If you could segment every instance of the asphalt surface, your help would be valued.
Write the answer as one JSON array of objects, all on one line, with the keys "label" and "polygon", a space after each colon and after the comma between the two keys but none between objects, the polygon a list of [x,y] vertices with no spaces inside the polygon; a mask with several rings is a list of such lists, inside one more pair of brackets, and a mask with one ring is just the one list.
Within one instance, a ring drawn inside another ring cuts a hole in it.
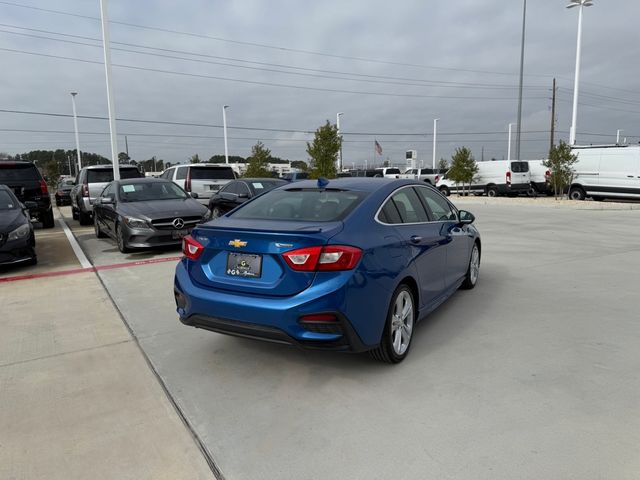
[{"label": "asphalt surface", "polygon": [[[174,260],[97,272],[172,397],[226,479],[391,479],[568,479],[636,479],[640,468],[640,331],[635,290],[640,278],[640,210],[579,210],[568,204],[549,208],[525,202],[510,204],[469,198],[462,207],[475,213],[484,244],[479,284],[473,291],[461,291],[418,326],[409,358],[397,367],[378,363],[366,356],[304,351],[192,329],[178,323],[172,292]],[[96,240],[91,229],[68,220],[84,251],[96,266],[144,259],[166,259],[179,254],[177,250],[121,255],[112,240]]]}]

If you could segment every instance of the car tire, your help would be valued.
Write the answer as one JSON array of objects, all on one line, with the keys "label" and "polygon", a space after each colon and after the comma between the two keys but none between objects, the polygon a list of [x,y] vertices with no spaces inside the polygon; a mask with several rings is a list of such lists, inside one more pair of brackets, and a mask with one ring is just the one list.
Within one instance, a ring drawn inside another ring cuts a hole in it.
[{"label": "car tire", "polygon": [[117,224],[116,227],[116,240],[118,248],[121,253],[129,253],[132,251],[131,250],[126,244],[122,230],[119,224]]},{"label": "car tire", "polygon": [[61,201],[56,198],[55,202],[56,206],[56,207],[60,207],[61,205]]},{"label": "car tire", "polygon": [[486,193],[488,197],[497,197],[498,195],[498,191],[497,187],[493,186],[491,186],[487,188]]},{"label": "car tire", "polygon": [[72,216],[73,220],[78,220],[78,215],[77,210],[72,207]]},{"label": "car tire", "polygon": [[449,188],[445,186],[443,186],[439,188],[439,190],[443,195],[447,197],[450,196],[451,193]]},{"label": "car tire", "polygon": [[82,225],[89,225],[91,221],[91,215],[82,211],[83,210],[79,210],[78,213],[78,220],[81,226]]},{"label": "car tire", "polygon": [[41,218],[43,228],[48,229],[53,228],[55,225],[53,210],[52,209],[47,212],[44,213]]},{"label": "car tire", "polygon": [[580,187],[572,187],[569,191],[569,197],[571,200],[575,200],[577,201],[581,200],[585,200],[586,196],[586,194],[584,190]]},{"label": "car tire", "polygon": [[597,196],[593,196],[592,199],[593,201],[602,202],[605,200],[605,197]]},{"label": "car tire", "polygon": [[477,242],[474,243],[470,257],[469,265],[466,273],[465,278],[460,288],[463,289],[469,290],[474,288],[477,282],[479,274],[480,264],[480,250]]},{"label": "car tire", "polygon": [[97,219],[97,215],[94,215],[94,230],[96,238],[106,238],[107,236],[101,229],[99,223]]},{"label": "car tire", "polygon": [[405,359],[409,352],[416,322],[417,313],[413,293],[407,284],[401,284],[394,292],[388,311],[387,318],[381,340],[380,344],[374,349],[369,352],[374,359],[388,363],[395,364],[400,362]]}]

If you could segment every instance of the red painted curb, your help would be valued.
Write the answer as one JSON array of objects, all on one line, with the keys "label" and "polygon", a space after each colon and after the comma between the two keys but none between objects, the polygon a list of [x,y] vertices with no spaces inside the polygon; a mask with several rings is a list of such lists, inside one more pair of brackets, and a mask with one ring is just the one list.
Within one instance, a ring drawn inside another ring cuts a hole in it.
[{"label": "red painted curb", "polygon": [[48,272],[21,275],[8,277],[0,278],[0,283],[5,283],[43,278],[63,276],[71,275],[88,272],[94,272],[102,270],[107,270],[137,266],[175,261],[178,261],[183,257],[179,256],[174,257],[168,257],[164,258],[143,260],[123,263],[118,264],[104,265],[85,268],[79,268],[67,270]]}]

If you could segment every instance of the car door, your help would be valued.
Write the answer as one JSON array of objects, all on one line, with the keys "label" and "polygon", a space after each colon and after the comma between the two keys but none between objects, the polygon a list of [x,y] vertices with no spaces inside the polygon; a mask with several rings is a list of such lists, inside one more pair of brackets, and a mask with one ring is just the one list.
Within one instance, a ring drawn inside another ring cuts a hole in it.
[{"label": "car door", "polygon": [[443,246],[446,251],[446,264],[445,285],[447,289],[451,287],[464,277],[468,267],[470,251],[470,246],[472,235],[467,225],[461,226],[459,222],[457,211],[442,195],[428,187],[416,187],[417,192],[424,203],[430,216],[444,240]]},{"label": "car door", "polygon": [[223,187],[219,193],[216,198],[216,203],[221,210],[226,213],[237,206],[239,187],[240,182],[236,181],[232,181]]},{"label": "car door", "polygon": [[446,252],[444,246],[445,239],[440,230],[440,225],[430,221],[428,214],[417,193],[410,185],[399,189],[385,202],[379,216],[379,222],[392,224],[397,234],[401,238],[402,244],[410,260],[414,264],[417,271],[421,308],[435,303],[444,291],[446,270]]},{"label": "car door", "polygon": [[238,184],[238,192],[237,190],[238,197],[233,207],[234,208],[240,205],[250,199],[252,195],[250,189],[245,182],[240,181]]},{"label": "car door", "polygon": [[97,204],[97,219],[106,232],[113,234],[115,228],[116,212],[115,210],[116,206],[116,195],[114,183],[109,183],[100,195],[101,200],[104,198],[110,199],[113,203],[101,203]]}]

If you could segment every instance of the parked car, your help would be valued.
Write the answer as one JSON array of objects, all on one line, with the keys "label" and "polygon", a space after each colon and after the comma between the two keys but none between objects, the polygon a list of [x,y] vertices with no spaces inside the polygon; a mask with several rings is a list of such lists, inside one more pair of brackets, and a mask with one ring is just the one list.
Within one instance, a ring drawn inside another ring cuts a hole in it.
[{"label": "parked car", "polygon": [[[90,225],[93,213],[93,208],[95,201],[101,192],[109,182],[113,181],[113,169],[112,165],[98,165],[83,167],[80,171],[70,195],[71,195],[72,215],[74,220],[78,220],[81,225]],[[119,165],[120,179],[142,178],[143,174],[139,171],[137,167],[129,165]]]},{"label": "parked car", "polygon": [[500,195],[516,195],[520,193],[525,193],[531,188],[530,181],[529,164],[525,161],[493,161],[477,162],[478,171],[471,184],[467,185],[458,184],[449,178],[447,173],[439,177],[435,187],[446,196],[452,193],[458,193],[469,192],[475,194],[486,194],[487,196],[494,197]]},{"label": "parked car", "polygon": [[60,206],[71,205],[71,192],[75,184],[75,180],[71,178],[67,178],[63,179],[59,179],[56,190],[55,197],[56,206]]},{"label": "parked car", "polygon": [[380,176],[387,178],[400,178],[401,172],[399,168],[395,167],[380,167],[382,168],[378,168],[374,169],[380,174]]},{"label": "parked car", "polygon": [[289,182],[293,182],[297,181],[306,180],[310,177],[308,172],[290,172],[290,173],[283,174],[282,179]]},{"label": "parked car", "polygon": [[595,200],[603,200],[607,198],[617,198],[640,199],[640,145],[615,145],[611,146],[602,146],[572,147],[572,153],[577,155],[577,161],[573,166],[575,174],[569,190],[569,197],[574,200],[583,200],[587,197],[591,197]]},{"label": "parked car", "polygon": [[94,226],[96,238],[102,238],[108,236],[116,240],[119,250],[126,254],[134,249],[160,246],[179,245],[183,237],[189,234],[195,225],[205,220],[207,209],[200,203],[173,182],[163,179],[142,178],[126,180],[114,181],[108,184],[101,193],[94,206]]},{"label": "parked car", "polygon": [[177,165],[169,168],[162,173],[159,177],[172,181],[189,193],[196,193],[199,201],[205,205],[207,205],[210,198],[225,185],[237,177],[231,166],[223,164],[191,164],[189,165]]},{"label": "parked car", "polygon": [[[37,263],[37,257],[35,249],[35,238],[34,229],[31,223],[29,210],[15,195],[12,189],[4,185],[0,185],[0,266],[4,266],[25,263],[33,265]],[[35,202],[26,201],[31,207],[36,208]]]},{"label": "parked car", "polygon": [[42,175],[33,163],[29,162],[10,162],[4,161],[0,163],[0,183],[8,186],[13,192],[19,201],[29,205],[29,215],[42,223],[43,228],[54,228],[54,216],[47,184]]},{"label": "parked car", "polygon": [[244,178],[237,180],[231,181],[218,192],[211,197],[208,205],[211,218],[216,218],[226,213],[254,197],[277,187],[289,183],[283,179],[260,178]]},{"label": "parked car", "polygon": [[459,288],[474,288],[478,278],[481,248],[480,235],[473,225],[474,215],[459,210],[435,189],[423,182],[404,180],[351,178],[326,181],[305,181],[273,189],[214,221],[197,226],[183,241],[184,259],[177,265],[174,284],[177,311],[183,324],[217,332],[316,349],[359,352],[369,350],[375,358],[392,363],[403,361],[409,351],[415,325]]},{"label": "parked car", "polygon": [[349,171],[351,175],[351,177],[369,177],[369,178],[373,177],[380,178],[383,176],[382,173],[375,169],[354,169]]},{"label": "parked car", "polygon": [[436,184],[439,178],[440,174],[439,170],[430,168],[408,168],[405,172],[401,174],[398,178],[412,179],[416,180],[423,181],[432,185]]}]

